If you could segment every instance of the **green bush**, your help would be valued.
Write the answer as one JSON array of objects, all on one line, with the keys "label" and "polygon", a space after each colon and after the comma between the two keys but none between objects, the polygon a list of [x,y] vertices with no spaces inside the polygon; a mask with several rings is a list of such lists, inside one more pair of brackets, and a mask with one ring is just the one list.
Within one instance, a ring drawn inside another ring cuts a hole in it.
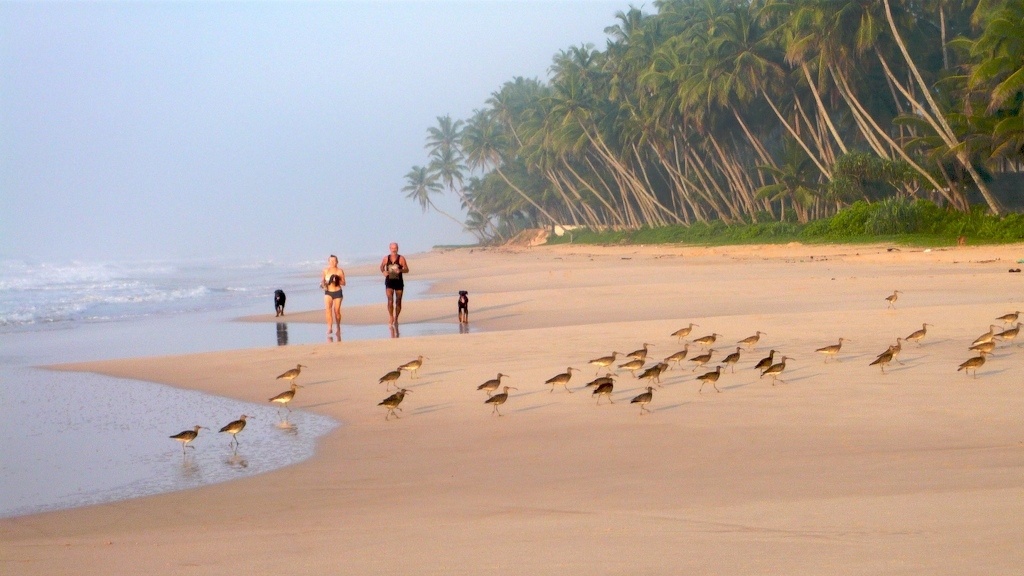
[{"label": "green bush", "polygon": [[987,215],[983,206],[975,206],[968,214],[938,206],[927,200],[889,198],[878,202],[857,201],[831,217],[803,224],[765,220],[755,223],[727,225],[720,221],[660,227],[645,227],[633,230],[605,230],[575,229],[560,237],[550,236],[548,244],[657,244],[676,243],[704,245],[759,243],[782,243],[797,240],[806,242],[853,243],[892,242],[917,245],[953,245],[962,234],[972,243],[1003,243],[1024,241],[1024,214],[1015,213],[1000,217]]}]

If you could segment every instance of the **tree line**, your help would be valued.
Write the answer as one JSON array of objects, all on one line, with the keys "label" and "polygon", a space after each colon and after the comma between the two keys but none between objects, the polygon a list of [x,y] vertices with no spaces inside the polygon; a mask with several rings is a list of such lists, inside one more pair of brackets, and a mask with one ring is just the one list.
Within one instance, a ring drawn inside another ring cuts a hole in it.
[{"label": "tree line", "polygon": [[899,197],[927,199],[953,210],[969,211],[972,194],[995,216],[1005,211],[988,184],[998,173],[1019,171],[1024,154],[1024,3],[1019,0],[658,0],[651,14],[633,6],[616,14],[602,51],[587,43],[555,53],[547,81],[517,77],[506,82],[467,120],[441,116],[426,135],[427,164],[410,169],[403,192],[423,208],[441,211],[431,199],[438,194],[457,194],[466,215],[465,220],[446,214],[484,242],[504,239],[523,229],[560,224],[602,229],[629,229],[720,221],[726,224],[789,220],[802,222],[830,216],[854,201]]}]

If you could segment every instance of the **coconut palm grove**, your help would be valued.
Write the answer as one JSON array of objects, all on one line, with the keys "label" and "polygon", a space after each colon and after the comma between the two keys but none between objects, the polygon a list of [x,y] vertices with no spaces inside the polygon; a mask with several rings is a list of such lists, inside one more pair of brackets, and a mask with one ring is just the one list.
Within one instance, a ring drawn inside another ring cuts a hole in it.
[{"label": "coconut palm grove", "polygon": [[433,195],[456,194],[466,213],[465,222],[447,213],[484,243],[504,240],[524,229],[562,225],[612,233],[656,229],[718,228],[824,230],[850,210],[863,214],[853,232],[884,233],[893,221],[897,232],[977,233],[998,228],[1001,241],[1024,239],[1022,157],[1024,153],[1024,1],[944,0],[663,0],[610,15],[605,46],[573,45],[553,55],[548,79],[513,77],[503,84],[467,119],[440,116],[426,134],[426,164],[410,169],[403,192],[425,210],[438,210]]}]

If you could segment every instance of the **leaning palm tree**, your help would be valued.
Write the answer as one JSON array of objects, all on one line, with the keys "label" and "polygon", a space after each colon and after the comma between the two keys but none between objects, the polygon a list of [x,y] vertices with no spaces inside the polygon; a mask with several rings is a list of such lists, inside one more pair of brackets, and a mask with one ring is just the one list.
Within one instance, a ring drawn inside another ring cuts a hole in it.
[{"label": "leaning palm tree", "polygon": [[464,228],[464,224],[449,213],[438,207],[432,200],[430,196],[442,192],[442,187],[437,180],[436,176],[423,166],[414,166],[405,176],[407,183],[402,189],[407,198],[418,201],[424,214],[429,208],[447,217]]}]

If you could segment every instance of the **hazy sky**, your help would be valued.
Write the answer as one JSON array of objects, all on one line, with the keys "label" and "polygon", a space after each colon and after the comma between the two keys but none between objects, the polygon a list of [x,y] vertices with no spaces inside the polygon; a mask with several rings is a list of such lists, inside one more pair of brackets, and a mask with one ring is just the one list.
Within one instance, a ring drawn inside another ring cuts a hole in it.
[{"label": "hazy sky", "polygon": [[[425,135],[440,114],[465,119],[505,82],[519,76],[545,79],[556,51],[587,42],[604,49],[604,27],[615,24],[615,12],[630,8],[625,1],[296,2],[0,2],[0,258],[73,260],[237,256],[242,259],[292,260],[337,253],[345,258],[385,254],[389,241],[399,241],[404,252],[425,250],[436,244],[472,242],[472,238],[440,214],[425,214],[401,192],[406,171],[426,162]],[[453,197],[444,206],[459,210]]]}]

